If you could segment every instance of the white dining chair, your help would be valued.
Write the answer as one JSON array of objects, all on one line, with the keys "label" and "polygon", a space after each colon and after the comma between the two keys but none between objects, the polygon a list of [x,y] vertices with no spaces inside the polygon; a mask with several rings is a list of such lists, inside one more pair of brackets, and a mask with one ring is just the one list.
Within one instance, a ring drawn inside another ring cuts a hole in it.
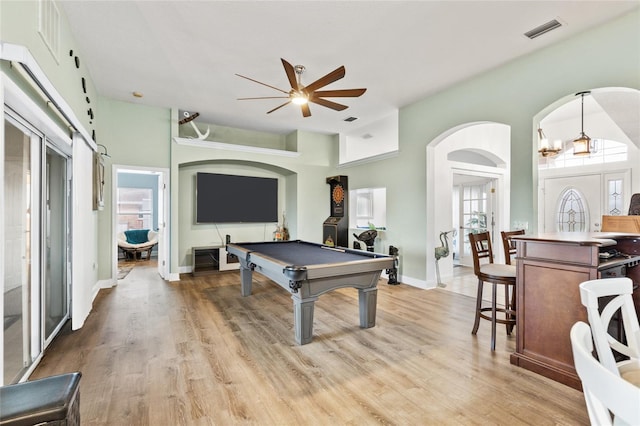
[{"label": "white dining chair", "polygon": [[584,396],[591,425],[640,425],[640,388],[630,383],[608,369],[593,356],[592,332],[589,326],[583,322],[576,322],[570,332],[570,337],[576,370],[582,384]]},{"label": "white dining chair", "polygon": [[[624,277],[584,281],[580,286],[581,302],[586,308],[598,359],[606,368],[640,387],[640,328],[632,297],[633,283],[631,279]],[[615,330],[622,326],[622,333],[617,333],[624,337],[622,341],[610,333],[610,328],[612,321],[620,321],[611,328]],[[617,362],[612,349],[628,358]],[[601,302],[606,303],[602,309],[600,309]]]}]

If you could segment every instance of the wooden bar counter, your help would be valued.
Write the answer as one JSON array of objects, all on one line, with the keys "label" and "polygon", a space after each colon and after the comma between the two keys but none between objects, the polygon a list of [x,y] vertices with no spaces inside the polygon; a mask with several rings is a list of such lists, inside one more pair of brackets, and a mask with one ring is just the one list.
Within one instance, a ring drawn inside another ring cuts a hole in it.
[{"label": "wooden bar counter", "polygon": [[[517,302],[517,335],[516,352],[511,355],[511,363],[581,390],[581,384],[575,370],[569,335],[571,328],[576,321],[588,322],[586,311],[580,300],[579,284],[584,281],[600,278],[627,276],[632,278],[636,287],[640,282],[640,234],[604,232],[594,233],[571,233],[541,234],[534,236],[525,235],[513,237],[517,247],[517,281],[516,288]],[[637,312],[640,305],[640,292],[636,289],[633,296]],[[606,258],[606,252],[617,254]]]}]

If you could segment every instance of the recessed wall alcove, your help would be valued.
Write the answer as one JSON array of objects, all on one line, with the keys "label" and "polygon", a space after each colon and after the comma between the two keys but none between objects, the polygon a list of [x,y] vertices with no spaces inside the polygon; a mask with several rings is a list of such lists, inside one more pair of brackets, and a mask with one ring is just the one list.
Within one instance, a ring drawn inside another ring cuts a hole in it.
[{"label": "recessed wall alcove", "polygon": [[[196,223],[195,214],[196,203],[195,198],[196,191],[195,178],[197,172],[272,178],[278,179],[278,223],[282,224],[283,216],[291,235],[296,236],[296,201],[297,173],[282,167],[253,161],[227,160],[208,160],[185,163],[179,165],[179,259],[181,267],[191,265],[191,247],[225,245],[225,235],[230,235],[232,241],[261,241],[270,240],[277,223]],[[215,200],[220,203],[228,203],[234,200]],[[244,194],[236,194],[238,198]]]},{"label": "recessed wall alcove", "polygon": [[282,223],[282,214],[286,215],[286,222],[291,238],[322,242],[322,224],[330,214],[329,193],[326,178],[337,174],[335,166],[338,150],[338,141],[336,135],[325,135],[299,131],[286,135],[284,146],[252,143],[246,144],[240,133],[233,133],[236,137],[218,141],[216,137],[217,127],[212,126],[211,140],[204,140],[174,137],[171,146],[171,198],[172,246],[171,259],[173,280],[179,280],[179,273],[190,272],[191,247],[218,245],[224,244],[226,235],[230,235],[232,241],[259,241],[272,239],[276,224],[222,224],[196,225],[194,218],[194,176],[196,171],[238,175],[277,178],[279,182],[279,216],[278,223]]}]

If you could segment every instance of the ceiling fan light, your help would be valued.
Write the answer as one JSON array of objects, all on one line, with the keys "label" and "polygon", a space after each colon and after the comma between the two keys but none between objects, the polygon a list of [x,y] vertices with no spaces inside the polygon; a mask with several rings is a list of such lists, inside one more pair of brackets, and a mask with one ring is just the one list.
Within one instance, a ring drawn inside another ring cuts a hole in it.
[{"label": "ceiling fan light", "polygon": [[574,155],[590,155],[591,151],[590,149],[591,145],[591,139],[582,131],[581,134],[578,138],[573,141],[574,151]]},{"label": "ceiling fan light", "polygon": [[303,105],[307,103],[308,103],[308,101],[305,97],[299,96],[297,96],[292,99],[292,102],[297,105]]},{"label": "ceiling fan light", "polygon": [[298,93],[293,95],[291,100],[294,104],[299,105],[303,105],[308,103],[308,97],[302,94]]}]

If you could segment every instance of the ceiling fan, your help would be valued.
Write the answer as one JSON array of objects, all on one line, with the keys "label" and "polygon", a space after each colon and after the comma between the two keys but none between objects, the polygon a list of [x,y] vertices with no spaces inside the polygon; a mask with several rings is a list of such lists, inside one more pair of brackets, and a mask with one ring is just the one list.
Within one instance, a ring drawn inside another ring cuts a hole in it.
[{"label": "ceiling fan", "polygon": [[346,71],[343,65],[333,71],[306,86],[302,85],[300,78],[306,68],[302,65],[297,65],[293,66],[284,59],[281,58],[291,89],[287,91],[256,80],[239,74],[235,75],[271,88],[288,95],[286,96],[252,97],[250,98],[238,98],[238,100],[277,99],[289,99],[286,102],[267,112],[267,114],[271,113],[291,103],[297,104],[301,106],[302,115],[305,117],[311,116],[309,105],[310,102],[332,109],[339,111],[345,110],[348,106],[325,99],[327,97],[358,97],[365,93],[366,88],[354,89],[330,90],[318,90],[344,77]]}]

